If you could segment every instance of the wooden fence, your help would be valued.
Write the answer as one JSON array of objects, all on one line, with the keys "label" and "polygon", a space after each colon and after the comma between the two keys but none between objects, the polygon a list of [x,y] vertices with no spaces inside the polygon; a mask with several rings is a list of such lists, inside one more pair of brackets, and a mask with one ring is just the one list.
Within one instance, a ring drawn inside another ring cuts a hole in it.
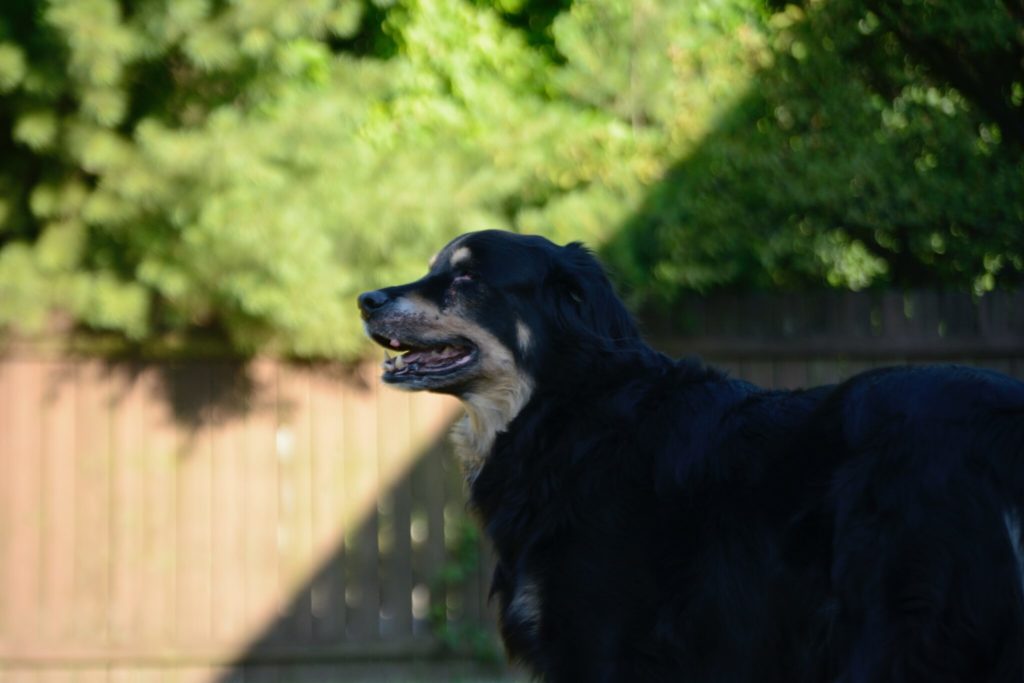
[{"label": "wooden fence", "polygon": [[0,659],[7,679],[61,681],[243,680],[276,680],[281,673],[306,675],[309,680],[335,680],[322,668],[336,662],[406,661],[438,650],[430,619],[483,623],[479,570],[450,595],[437,583],[448,561],[446,547],[458,542],[464,499],[455,465],[444,453],[444,435],[457,406],[451,401],[379,388],[373,367],[349,373],[263,361],[247,366],[231,362],[143,363],[36,357],[23,351],[0,361]]},{"label": "wooden fence", "polygon": [[[439,664],[462,667],[467,657],[441,658],[443,634],[464,646],[491,632],[486,593],[488,554],[464,554],[467,544],[462,483],[443,436],[458,407],[450,400],[380,388],[373,366],[346,371],[326,366],[298,366],[272,361],[106,361],[47,352],[32,345],[9,348],[0,365],[0,680],[28,682],[349,681],[387,671],[406,677]],[[700,353],[740,376],[765,385],[797,386],[834,380],[878,364],[948,361],[986,365],[1024,378],[1024,295],[1000,294],[976,301],[966,296],[921,292],[904,294],[749,297],[694,301],[647,324],[654,345],[675,353]]]},{"label": "wooden fence", "polygon": [[657,348],[676,355],[697,354],[723,367],[735,375],[764,386],[790,388],[835,382],[865,369],[892,364],[955,363],[983,366],[1024,378],[1024,291],[993,293],[979,299],[960,292],[911,291],[887,291],[866,293],[834,292],[785,295],[719,295],[712,298],[693,298],[670,311],[650,312],[645,316],[647,336]]}]

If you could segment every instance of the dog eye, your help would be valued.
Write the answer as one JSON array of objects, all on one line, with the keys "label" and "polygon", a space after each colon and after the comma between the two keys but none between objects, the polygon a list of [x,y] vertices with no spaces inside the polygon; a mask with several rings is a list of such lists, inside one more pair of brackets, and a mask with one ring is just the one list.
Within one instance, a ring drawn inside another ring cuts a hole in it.
[{"label": "dog eye", "polygon": [[461,270],[454,273],[454,276],[452,280],[452,284],[457,284],[471,281],[476,279],[476,275],[472,271]]}]

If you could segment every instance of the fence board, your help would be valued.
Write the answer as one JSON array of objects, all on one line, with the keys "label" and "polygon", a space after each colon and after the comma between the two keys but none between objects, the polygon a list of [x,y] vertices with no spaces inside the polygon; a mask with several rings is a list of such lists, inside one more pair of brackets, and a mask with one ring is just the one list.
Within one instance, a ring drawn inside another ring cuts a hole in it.
[{"label": "fence board", "polygon": [[375,403],[377,399],[376,383],[368,384],[361,399],[346,402],[346,422],[349,426],[346,432],[345,478],[346,482],[345,503],[347,509],[359,515],[360,526],[350,530],[346,538],[346,613],[348,617],[346,624],[348,636],[358,640],[373,640],[379,635],[379,616],[380,594],[379,576],[377,491],[378,475],[378,429]]},{"label": "fence board", "polygon": [[212,561],[213,550],[210,519],[213,511],[211,496],[211,436],[208,424],[209,415],[207,407],[210,394],[210,368],[208,362],[184,365],[180,368],[181,394],[185,405],[197,412],[183,437],[178,455],[178,486],[177,527],[178,531],[177,600],[176,610],[178,639],[185,643],[204,643],[211,639]]},{"label": "fence board", "polygon": [[143,541],[142,537],[145,502],[143,495],[144,435],[142,420],[145,396],[137,378],[139,366],[131,364],[109,375],[115,400],[112,405],[111,418],[110,480],[111,484],[111,584],[110,629],[112,641],[118,643],[133,642],[137,636],[144,601],[139,599],[145,592],[138,569]]},{"label": "fence board", "polygon": [[84,361],[79,368],[76,415],[76,434],[78,442],[78,466],[75,472],[76,504],[76,562],[75,605],[77,641],[105,643],[107,638],[110,588],[109,562],[110,558],[109,508],[110,492],[110,420],[111,386],[104,365],[97,361]]},{"label": "fence board", "polygon": [[[412,563],[412,580],[413,584],[411,606],[414,633],[424,634],[429,632],[428,616],[432,575],[432,555],[431,550],[435,544],[431,540],[436,531],[433,525],[429,496],[430,486],[429,471],[433,464],[434,452],[428,445],[422,447],[424,453],[413,466],[409,478],[409,485],[411,501],[411,517],[410,528]],[[428,420],[427,407],[414,401],[410,406],[412,422],[424,422]]]},{"label": "fence board", "polygon": [[300,642],[308,640],[312,633],[312,609],[309,586],[305,584],[312,557],[310,530],[311,517],[310,498],[311,445],[309,417],[310,396],[309,375],[303,369],[281,369],[278,382],[277,435],[279,518],[280,532],[278,546],[283,594],[290,596],[285,638]]},{"label": "fence board", "polygon": [[[229,390],[225,399],[213,407],[211,414],[212,508],[215,512],[212,516],[212,628],[214,641],[223,643],[237,641],[239,634],[244,632],[246,618],[245,591],[245,536],[237,532],[245,527],[245,497],[246,469],[244,420],[235,417],[243,407],[241,397]],[[217,363],[211,369],[212,386],[230,386],[235,382],[236,366],[228,363]]]},{"label": "fence board", "polygon": [[345,624],[344,579],[344,540],[346,525],[339,493],[345,490],[343,461],[344,455],[344,406],[341,382],[325,373],[315,373],[311,381],[312,402],[311,409],[313,462],[312,485],[312,520],[313,550],[319,570],[311,588],[314,638],[318,641],[333,642],[343,636]]},{"label": "fence board", "polygon": [[145,505],[142,511],[144,522],[143,545],[138,567],[141,583],[146,589],[145,608],[141,610],[139,626],[139,640],[146,643],[161,643],[172,641],[176,634],[176,610],[178,549],[176,540],[178,536],[177,521],[178,477],[177,473],[179,442],[182,438],[175,423],[172,407],[163,398],[161,376],[172,370],[164,364],[155,364],[144,370],[139,379],[140,389],[146,398],[145,405],[140,418],[146,435],[144,482]]},{"label": "fence board", "polygon": [[40,624],[40,583],[42,548],[41,542],[42,514],[41,427],[35,413],[42,399],[42,387],[45,380],[45,367],[40,361],[24,360],[11,365],[8,381],[19,390],[9,409],[11,423],[14,427],[10,443],[10,457],[5,475],[8,481],[7,500],[10,511],[10,523],[7,540],[8,557],[18,558],[9,565],[6,593],[9,597],[9,616],[13,634],[17,639],[29,641],[38,637]]},{"label": "fence board", "polygon": [[76,426],[75,422],[77,369],[71,362],[50,362],[46,366],[40,419],[42,424],[43,500],[44,521],[42,550],[44,561],[41,616],[44,620],[43,639],[51,642],[73,635],[74,625],[69,607],[74,605],[75,579],[75,518]]},{"label": "fence board", "polygon": [[411,602],[412,580],[410,526],[411,522],[411,494],[408,482],[402,475],[409,463],[410,453],[414,447],[413,430],[411,423],[411,399],[408,393],[385,389],[380,392],[378,410],[380,471],[385,479],[393,482],[382,500],[382,506],[387,512],[387,525],[382,525],[380,541],[382,565],[381,603],[382,607],[381,634],[387,637],[406,637],[412,635],[412,619]]},{"label": "fence board", "polygon": [[427,606],[429,618],[435,618],[439,620],[438,626],[443,625],[446,619],[446,601],[447,597],[445,588],[438,580],[446,560],[445,523],[444,513],[446,501],[445,494],[445,476],[443,464],[444,452],[440,449],[433,449],[427,455],[424,462],[423,499],[427,513],[427,523],[428,533],[424,557],[423,574],[427,582],[428,596]]},{"label": "fence board", "polygon": [[[4,588],[0,592],[0,638],[10,638],[11,625],[9,595],[6,589],[11,583],[11,567],[16,559],[11,554],[9,544],[13,511],[9,503],[10,497],[8,491],[9,481],[5,476],[0,482],[0,587]],[[13,398],[14,386],[10,379],[12,362],[0,362],[0,471],[7,472],[12,468],[13,452],[11,448],[13,429],[11,410]],[[4,667],[0,663],[0,680],[3,676]]]},{"label": "fence board", "polygon": [[246,469],[247,475],[245,500],[246,510],[246,561],[245,584],[247,627],[248,632],[257,632],[278,617],[285,597],[280,593],[278,558],[278,470],[276,449],[277,369],[275,364],[260,360],[252,368],[253,385],[246,420]]},{"label": "fence board", "polygon": [[[463,569],[472,572],[474,568],[460,555],[466,542],[465,536],[466,532],[465,506],[464,497],[465,485],[462,470],[457,462],[443,456],[438,459],[443,470],[444,484],[444,528],[446,556],[460,565],[464,565]],[[455,623],[463,624],[470,621],[477,621],[481,618],[478,588],[478,581],[475,575],[471,574],[460,586],[452,586],[447,589],[444,599],[446,618]]]}]

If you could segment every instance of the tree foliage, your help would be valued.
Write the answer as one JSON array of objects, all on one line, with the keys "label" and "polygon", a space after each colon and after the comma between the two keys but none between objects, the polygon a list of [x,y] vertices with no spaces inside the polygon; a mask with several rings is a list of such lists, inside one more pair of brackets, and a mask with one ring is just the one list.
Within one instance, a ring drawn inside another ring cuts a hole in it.
[{"label": "tree foliage", "polygon": [[416,276],[437,246],[463,230],[502,226],[600,246],[636,299],[670,301],[684,290],[735,287],[943,283],[985,290],[1024,274],[1024,222],[1021,48],[1024,20],[1010,0],[965,4],[949,0],[809,0],[801,5],[767,6],[760,0],[583,0],[549,3],[526,0],[252,0],[231,4],[212,0],[26,0],[0,8],[0,325],[39,330],[59,311],[76,324],[140,341],[205,330],[225,336],[238,350],[349,358],[363,349],[352,298],[363,289]]},{"label": "tree foliage", "polygon": [[[782,9],[767,18],[765,65],[753,72],[745,94],[691,154],[672,166],[607,250],[636,289],[645,297],[671,301],[682,289],[832,285],[857,289],[876,284],[957,286],[984,292],[999,283],[1019,283],[1024,272],[1024,143],[1010,128],[1022,121],[1020,89],[1024,71],[1020,55],[1024,24],[1011,16],[1011,4],[879,1],[820,0]],[[1017,62],[1017,71],[980,72],[973,65],[970,85],[959,76],[961,66],[1001,62]],[[988,103],[967,96],[967,91],[987,92]],[[916,17],[913,34],[906,35],[911,16]]]}]

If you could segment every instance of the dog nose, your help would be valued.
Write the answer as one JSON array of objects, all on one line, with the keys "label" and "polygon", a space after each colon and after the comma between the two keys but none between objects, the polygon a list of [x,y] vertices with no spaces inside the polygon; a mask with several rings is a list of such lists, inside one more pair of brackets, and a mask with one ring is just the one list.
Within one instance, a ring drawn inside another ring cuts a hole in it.
[{"label": "dog nose", "polygon": [[389,301],[389,297],[385,292],[378,290],[362,293],[358,298],[358,305],[363,316],[365,319]]}]

